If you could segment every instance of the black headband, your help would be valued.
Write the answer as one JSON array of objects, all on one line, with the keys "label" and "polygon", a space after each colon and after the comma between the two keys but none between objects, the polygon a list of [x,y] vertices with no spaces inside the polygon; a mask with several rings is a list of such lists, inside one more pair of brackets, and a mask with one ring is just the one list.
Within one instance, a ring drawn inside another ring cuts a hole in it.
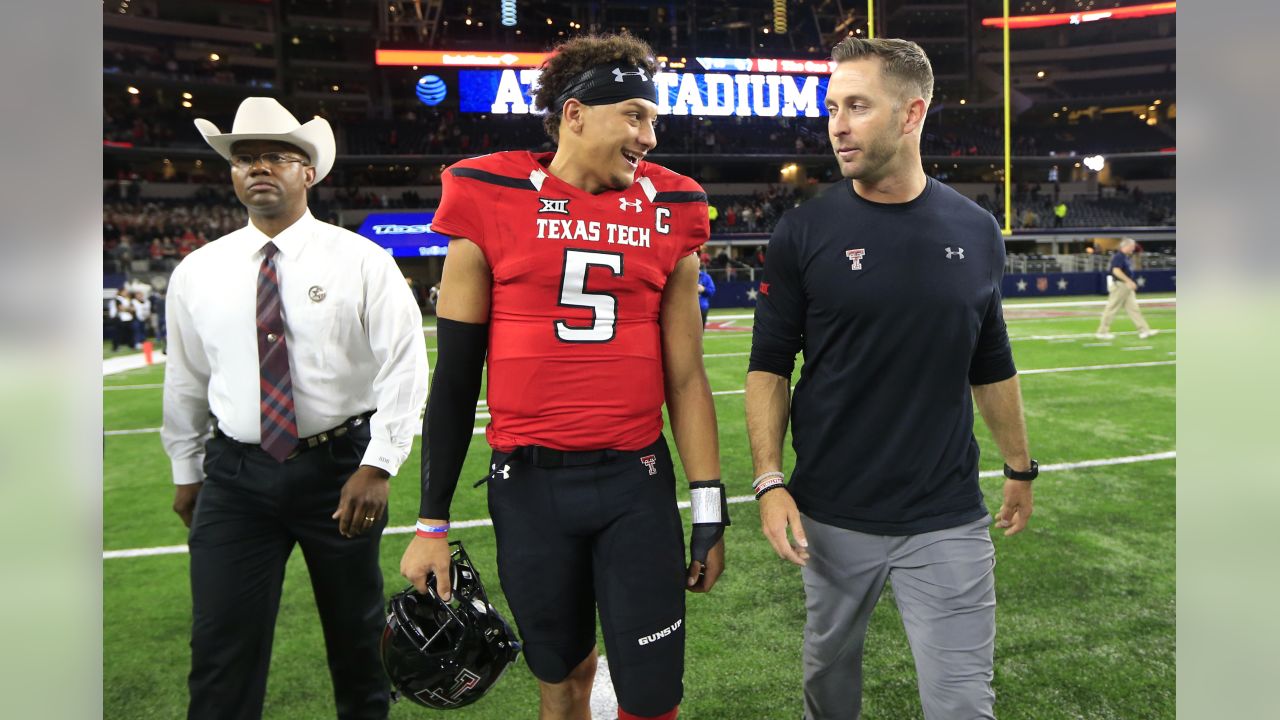
[{"label": "black headband", "polygon": [[557,98],[553,108],[547,108],[552,112],[559,112],[568,99],[573,98],[588,106],[611,104],[631,99],[645,99],[657,104],[657,88],[648,72],[636,66],[620,62],[595,66],[585,71],[575,78]]}]

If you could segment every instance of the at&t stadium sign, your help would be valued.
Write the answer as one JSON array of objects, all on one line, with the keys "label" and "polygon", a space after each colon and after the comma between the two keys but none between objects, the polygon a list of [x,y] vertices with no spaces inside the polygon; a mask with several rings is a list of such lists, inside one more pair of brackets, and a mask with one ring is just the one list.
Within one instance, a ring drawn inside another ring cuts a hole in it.
[{"label": "at&t stadium sign", "polygon": [[[659,112],[664,115],[792,117],[816,117],[826,115],[824,102],[828,78],[826,74],[726,73],[659,72],[654,79],[658,87]],[[537,68],[498,70],[458,70],[460,111],[500,114],[533,114],[532,92],[540,72]]]}]

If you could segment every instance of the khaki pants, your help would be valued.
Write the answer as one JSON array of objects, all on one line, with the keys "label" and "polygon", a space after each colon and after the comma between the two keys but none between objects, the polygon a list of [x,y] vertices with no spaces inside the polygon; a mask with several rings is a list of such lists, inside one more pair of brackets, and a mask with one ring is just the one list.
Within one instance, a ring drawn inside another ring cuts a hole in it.
[{"label": "khaki pants", "polygon": [[1102,315],[1098,333],[1108,333],[1118,310],[1123,307],[1140,332],[1149,332],[1150,328],[1140,311],[1134,291],[1130,289],[1126,283],[1116,280],[1111,283],[1111,288],[1108,301]]}]

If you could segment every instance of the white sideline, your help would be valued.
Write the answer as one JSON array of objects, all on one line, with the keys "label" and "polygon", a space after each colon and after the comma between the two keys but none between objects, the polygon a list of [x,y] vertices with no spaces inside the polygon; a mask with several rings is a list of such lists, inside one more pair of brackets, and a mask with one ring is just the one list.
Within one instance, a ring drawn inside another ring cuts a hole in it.
[{"label": "white sideline", "polygon": [[[1012,303],[1006,302],[1001,305],[1006,310],[1012,309],[1033,308],[1078,307],[1095,306],[1105,306],[1108,300],[1089,300],[1083,301],[1045,302],[1037,303]],[[735,314],[731,315],[709,315],[709,321],[716,321],[746,319],[753,319],[755,314]],[[1149,298],[1136,300],[1140,304],[1150,304],[1167,303],[1176,304],[1176,297],[1169,298]]]},{"label": "white sideline", "polygon": [[[1011,342],[1015,342],[1032,340],[1052,342],[1096,337],[1093,333],[1073,333],[1056,335],[1035,335],[1010,338]],[[163,388],[163,384],[159,383],[149,384],[109,386],[103,386],[103,391],[141,390],[158,389]],[[703,358],[720,358],[749,356],[749,352],[714,353],[704,353]],[[739,334],[738,335],[708,336],[703,339],[720,339],[726,337],[749,338],[749,335]],[[1125,331],[1113,333],[1117,335],[1137,335],[1139,331]],[[1177,329],[1161,329],[1160,334],[1175,334]],[[1081,347],[1110,346],[1109,342],[1098,344],[1085,344]],[[435,348],[429,348],[428,352],[435,352]]]},{"label": "white sideline", "polygon": [[[127,355],[105,358],[103,362],[103,375],[110,375],[147,367],[144,353],[136,353]],[[166,355],[158,350],[153,353],[153,360],[154,364],[164,363]]]},{"label": "white sideline", "polygon": [[[1029,341],[1047,341],[1052,342],[1096,337],[1094,333],[1073,333],[1056,335],[1035,335],[1016,337],[1010,337],[1010,342]],[[162,383],[147,384],[104,386],[103,391],[146,390],[164,388]],[[704,353],[703,358],[720,358],[749,356],[749,351],[742,352],[712,353]],[[711,337],[703,339],[718,339],[722,337],[735,337],[745,339],[751,336],[742,334]],[[1118,336],[1125,335],[1137,335],[1139,331],[1123,331],[1114,333]],[[1083,344],[1081,347],[1110,346],[1110,343]],[[1161,329],[1160,334],[1175,334],[1177,329]],[[435,352],[434,348],[429,348],[427,352]]]},{"label": "white sideline", "polygon": [[[1019,375],[1031,375],[1070,372],[1176,365],[1176,360],[1097,365],[1024,370],[1019,370]],[[103,431],[103,436],[113,436],[156,433],[160,432],[161,428],[157,427],[111,430]],[[713,391],[712,396],[740,395],[745,393],[745,389]],[[477,416],[478,419],[487,419],[487,406],[482,400],[477,407],[480,412]],[[473,428],[473,435],[481,435],[485,433],[485,427]],[[417,428],[416,433],[421,435],[421,428]]]},{"label": "white sideline", "polygon": [[[143,354],[134,354],[103,359],[103,374],[108,375],[146,367]],[[1098,300],[1082,301],[1031,303],[1004,303],[1003,308],[1042,308],[1065,307],[1104,306],[1107,301]],[[709,318],[718,321],[748,319],[754,319],[754,313],[749,314],[717,315]],[[1150,298],[1137,300],[1138,304],[1176,303],[1176,298]],[[156,351],[153,358],[155,364],[163,363],[166,357],[162,352]],[[434,333],[434,326],[424,326],[423,333]],[[729,337],[734,335],[716,335],[708,337]],[[434,352],[432,348],[427,352]]]},{"label": "white sideline", "polygon": [[[1176,450],[1156,453],[1041,465],[1040,472],[1045,473],[1080,469],[1176,459]],[[103,551],[103,560],[187,553],[187,545],[174,545],[154,547]],[[462,529],[492,526],[492,520],[488,518],[465,520],[450,523],[452,529]],[[414,526],[385,527],[383,535],[409,534],[415,531]],[[731,504],[750,502],[754,500],[752,495],[730,497],[727,502]],[[979,472],[979,478],[1001,477],[1002,473],[1001,469]],[[677,504],[680,509],[685,510],[689,508],[689,501],[682,501]]]}]

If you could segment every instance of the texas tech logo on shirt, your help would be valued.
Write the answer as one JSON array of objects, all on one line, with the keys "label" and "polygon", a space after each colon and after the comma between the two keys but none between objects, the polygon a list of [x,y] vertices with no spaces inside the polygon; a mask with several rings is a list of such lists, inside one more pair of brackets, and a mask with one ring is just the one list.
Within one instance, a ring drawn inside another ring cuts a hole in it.
[{"label": "texas tech logo on shirt", "polygon": [[861,270],[862,268],[861,261],[866,252],[865,249],[851,249],[846,251],[846,256],[852,262],[851,269],[854,270]]},{"label": "texas tech logo on shirt", "polygon": [[538,198],[541,203],[541,207],[537,213],[546,213],[569,214],[568,204],[570,199]]}]

